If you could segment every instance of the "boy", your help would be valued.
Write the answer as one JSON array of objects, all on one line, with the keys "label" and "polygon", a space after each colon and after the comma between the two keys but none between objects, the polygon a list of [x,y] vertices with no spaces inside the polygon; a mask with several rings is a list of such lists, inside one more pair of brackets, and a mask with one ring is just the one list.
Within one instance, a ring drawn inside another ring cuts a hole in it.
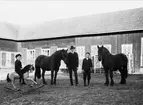
[{"label": "boy", "polygon": [[83,72],[84,86],[86,86],[86,78],[88,81],[88,86],[90,83],[91,76],[92,62],[90,58],[90,54],[88,51],[86,54],[86,58],[83,59],[82,68]]},{"label": "boy", "polygon": [[19,81],[21,85],[21,80],[22,80],[22,84],[26,84],[24,81],[23,74],[21,73],[22,65],[21,60],[20,62],[21,58],[21,54],[18,54],[14,57],[16,57],[15,66],[15,72],[19,75],[20,79],[19,78],[20,81]]}]

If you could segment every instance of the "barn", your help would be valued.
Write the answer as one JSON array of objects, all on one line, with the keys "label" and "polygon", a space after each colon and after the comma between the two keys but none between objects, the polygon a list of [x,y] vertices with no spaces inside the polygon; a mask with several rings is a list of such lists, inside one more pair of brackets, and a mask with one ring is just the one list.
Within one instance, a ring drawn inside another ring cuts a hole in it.
[{"label": "barn", "polygon": [[[129,73],[143,73],[143,8],[136,8],[138,9],[133,9],[121,11],[91,15],[72,18],[68,19],[64,19],[41,23],[41,24],[24,28],[12,27],[12,25],[6,27],[11,31],[6,31],[10,33],[7,33],[1,34],[1,41],[4,41],[3,46],[8,46],[4,48],[3,50],[1,45],[1,51],[21,52],[23,56],[23,64],[33,63],[34,65],[34,61],[37,56],[41,54],[50,55],[57,50],[61,49],[65,49],[70,48],[68,47],[72,45],[76,46],[76,50],[79,55],[80,62],[79,71],[81,70],[81,64],[86,52],[91,52],[91,57],[93,61],[94,65],[94,69],[95,71],[103,66],[99,63],[96,63],[97,59],[97,45],[103,45],[108,48],[111,53],[113,54],[120,53],[124,53],[128,56],[129,62],[128,66],[129,70]],[[9,36],[7,37],[3,34],[8,34]],[[62,67],[66,66],[62,62]],[[2,31],[3,33],[3,29],[0,29]]]}]

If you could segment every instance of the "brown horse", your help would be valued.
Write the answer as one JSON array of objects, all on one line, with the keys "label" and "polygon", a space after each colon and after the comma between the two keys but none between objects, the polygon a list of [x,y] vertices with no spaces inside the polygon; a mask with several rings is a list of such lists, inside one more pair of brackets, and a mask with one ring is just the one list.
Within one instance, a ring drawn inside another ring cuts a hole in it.
[{"label": "brown horse", "polygon": [[[34,79],[36,82],[36,77],[39,78],[41,78],[41,68],[42,70],[42,74],[43,84],[47,84],[45,80],[45,72],[47,71],[51,71],[51,84],[55,84],[56,86],[56,82],[57,74],[59,70],[59,68],[61,64],[61,60],[62,60],[66,63],[64,64],[67,64],[67,54],[68,56],[67,50],[63,50],[65,49],[57,51],[50,56],[41,55],[36,58],[35,63],[35,75]],[[54,81],[53,79],[54,77]]]},{"label": "brown horse", "polygon": [[128,61],[127,57],[126,55],[122,53],[114,55],[113,55],[103,46],[100,47],[98,46],[97,45],[98,49],[98,60],[101,61],[105,72],[106,80],[105,85],[109,85],[109,79],[108,74],[110,74],[111,83],[110,84],[111,86],[114,85],[113,76],[113,71],[115,71],[119,70],[121,74],[121,80],[120,84],[126,84],[126,80],[128,73],[127,67]]}]

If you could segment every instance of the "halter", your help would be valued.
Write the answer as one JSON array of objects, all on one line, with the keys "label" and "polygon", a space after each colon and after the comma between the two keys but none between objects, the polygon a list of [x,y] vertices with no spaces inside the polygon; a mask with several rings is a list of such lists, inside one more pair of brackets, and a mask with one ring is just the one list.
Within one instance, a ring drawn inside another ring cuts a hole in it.
[{"label": "halter", "polygon": [[[60,50],[61,52],[61,59],[65,62],[67,62],[67,60],[64,55],[64,51],[66,54],[66,50],[62,49],[64,50]],[[65,59],[66,59],[66,60],[65,61]]]}]

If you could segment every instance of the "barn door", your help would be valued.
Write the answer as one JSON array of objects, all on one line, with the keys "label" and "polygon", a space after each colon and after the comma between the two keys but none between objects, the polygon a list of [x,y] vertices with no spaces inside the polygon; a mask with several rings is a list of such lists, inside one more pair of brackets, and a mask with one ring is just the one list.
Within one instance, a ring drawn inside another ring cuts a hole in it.
[{"label": "barn door", "polygon": [[134,65],[133,60],[133,44],[122,44],[121,49],[123,54],[124,53],[128,58],[128,73],[133,73],[134,72],[134,68],[132,67],[134,67],[133,63]]},{"label": "barn door", "polygon": [[92,45],[91,48],[91,57],[93,62],[94,68],[94,69],[99,68],[103,67],[101,66],[101,62],[98,62],[98,50],[97,45]]},{"label": "barn door", "polygon": [[82,62],[85,57],[85,46],[76,46],[76,52],[78,53],[79,61],[79,66],[78,71],[81,72],[82,66]]},{"label": "barn door", "polygon": [[2,68],[6,68],[6,52],[2,52]]}]

